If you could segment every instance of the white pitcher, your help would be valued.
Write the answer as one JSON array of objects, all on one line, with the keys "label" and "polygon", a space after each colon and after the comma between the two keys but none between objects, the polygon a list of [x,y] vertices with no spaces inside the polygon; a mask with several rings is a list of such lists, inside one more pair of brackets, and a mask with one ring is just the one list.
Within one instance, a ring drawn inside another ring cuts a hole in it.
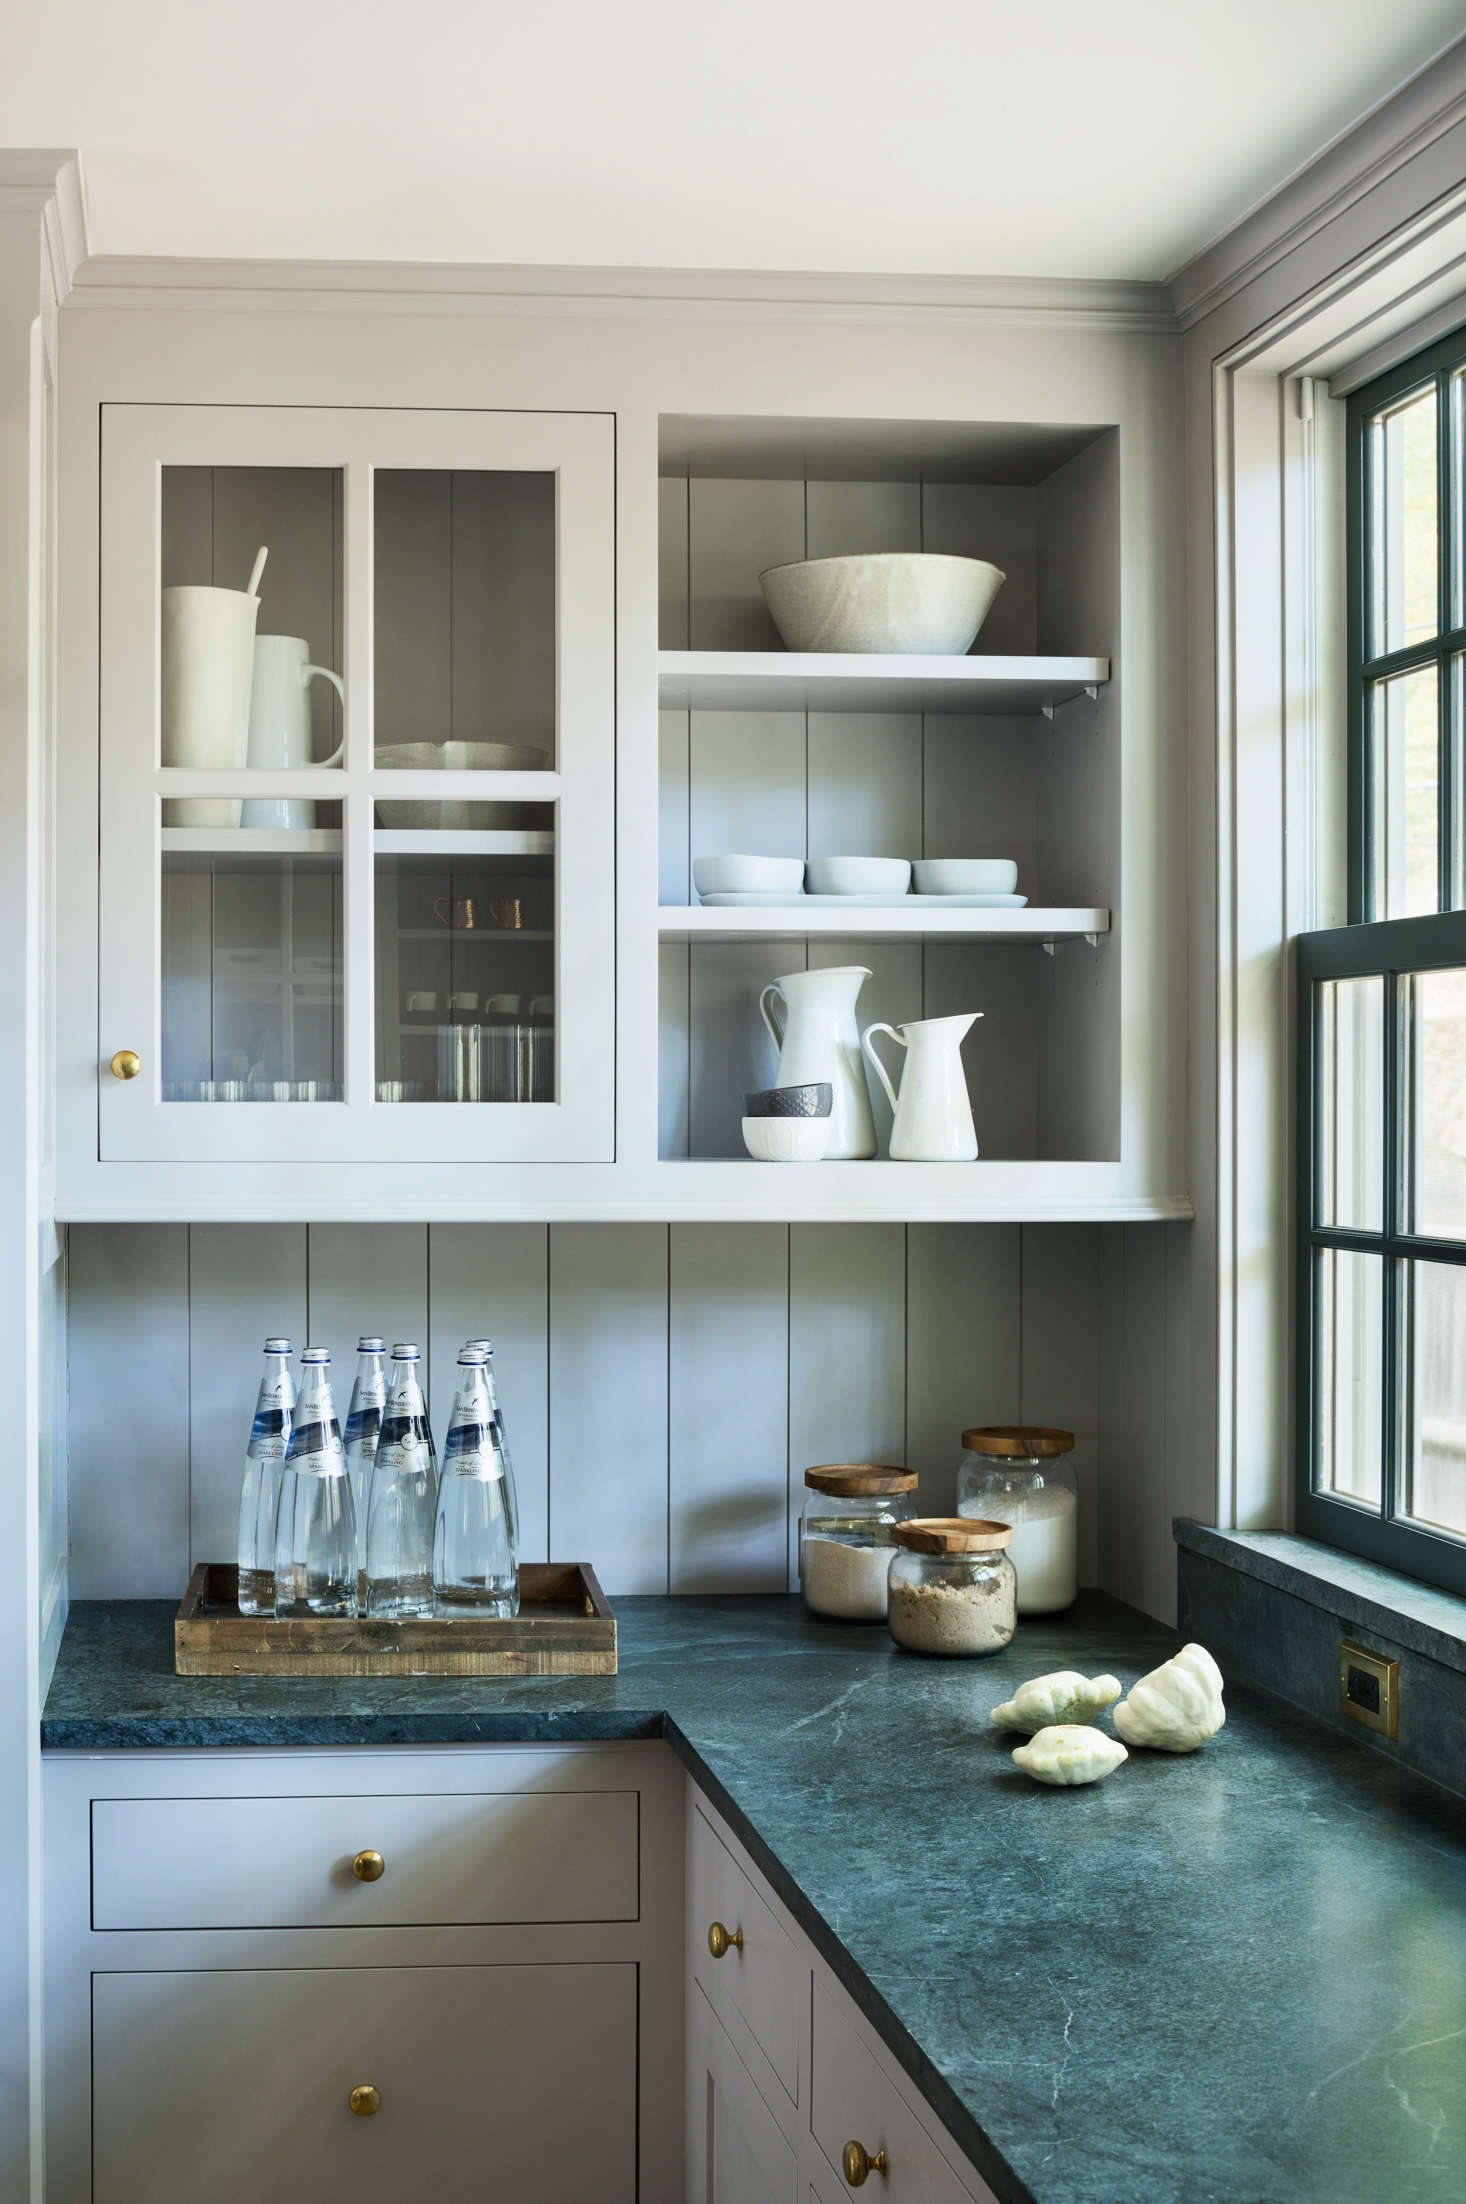
[{"label": "white pitcher", "polygon": [[[321,761],[313,760],[309,684],[317,677],[329,680],[344,704],[344,686],[339,675],[327,667],[311,663],[307,640],[289,636],[268,635],[255,637],[248,729],[247,762],[250,768],[289,771],[311,766],[313,762],[329,768],[341,762],[343,744]],[[244,800],[241,823],[247,827],[303,829],[315,827],[316,808],[313,800],[275,796]]]},{"label": "white pitcher", "polygon": [[[255,632],[260,600],[253,592],[184,584],[161,590],[161,764],[215,770],[243,768],[247,756]],[[238,827],[241,807],[238,798],[174,798],[163,807],[165,825]]]},{"label": "white pitcher", "polygon": [[[776,1083],[780,1087],[822,1082],[831,1084],[833,1100],[826,1160],[854,1160],[875,1157],[877,1148],[855,1006],[862,982],[871,976],[867,968],[850,966],[797,972],[778,978],[763,989],[759,1001],[762,1018],[779,1053]],[[782,1024],[776,1022],[771,1005],[774,997],[781,997],[786,1015]]]},{"label": "white pitcher", "polygon": [[[889,1153],[893,1160],[938,1161],[974,1161],[978,1156],[978,1144],[959,1046],[981,1012],[909,1022],[898,1028],[876,1022],[865,1030],[861,1043],[891,1103],[894,1116]],[[909,1052],[898,1095],[873,1045],[873,1036],[885,1033]]]}]

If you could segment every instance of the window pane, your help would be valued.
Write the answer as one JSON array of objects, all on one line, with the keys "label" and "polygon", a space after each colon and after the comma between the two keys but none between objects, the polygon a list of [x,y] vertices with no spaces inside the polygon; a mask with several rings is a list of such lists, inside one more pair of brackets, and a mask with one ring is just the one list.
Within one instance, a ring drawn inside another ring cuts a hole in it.
[{"label": "window pane", "polygon": [[1316,1474],[1319,1490],[1379,1507],[1381,1501],[1383,1410],[1382,1359],[1382,1258],[1326,1248],[1316,1253],[1316,1341],[1318,1457]]},{"label": "window pane", "polygon": [[1450,467],[1452,482],[1452,507],[1455,553],[1452,569],[1453,587],[1452,624],[1458,627],[1466,623],[1466,578],[1463,574],[1463,554],[1466,550],[1466,369],[1458,369],[1451,378],[1449,399],[1450,421]]},{"label": "window pane", "polygon": [[1384,1062],[1384,981],[1380,975],[1319,983],[1318,992],[1319,1080],[1318,1117],[1319,1159],[1318,1223],[1375,1232],[1383,1230]]},{"label": "window pane", "polygon": [[1365,701],[1370,714],[1373,769],[1373,853],[1375,873],[1374,916],[1390,918],[1434,913],[1438,907],[1438,777],[1439,739],[1436,668],[1432,665],[1370,686]]},{"label": "window pane", "polygon": [[1405,982],[1410,1083],[1411,1170],[1412,1174],[1411,1230],[1436,1237],[1466,1238],[1466,970],[1444,970],[1413,975]]},{"label": "window pane", "polygon": [[1402,1513],[1416,1521],[1466,1537],[1466,1268],[1425,1262],[1411,1264],[1411,1408]]},{"label": "window pane", "polygon": [[1371,426],[1372,510],[1371,579],[1372,594],[1371,655],[1378,656],[1424,640],[1437,633],[1438,577],[1436,392],[1433,384],[1376,419]]}]

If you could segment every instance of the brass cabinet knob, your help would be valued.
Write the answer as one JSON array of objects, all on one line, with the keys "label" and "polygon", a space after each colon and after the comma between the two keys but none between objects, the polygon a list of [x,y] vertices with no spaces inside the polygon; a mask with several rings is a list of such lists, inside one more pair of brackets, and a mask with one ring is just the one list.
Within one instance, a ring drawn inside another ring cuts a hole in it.
[{"label": "brass cabinet knob", "polygon": [[348,2101],[350,2109],[356,2116],[367,2117],[372,2116],[379,2110],[381,2103],[381,2096],[379,2091],[374,2085],[364,2084],[355,2087],[351,2090]]},{"label": "brass cabinet knob", "polygon": [[708,1932],[708,1948],[714,1959],[721,1959],[731,1947],[742,1951],[744,1939],[741,1930],[730,1931],[720,1922],[715,1920],[710,1926]]},{"label": "brass cabinet knob", "polygon": [[128,1081],[138,1076],[142,1067],[140,1056],[132,1049],[123,1049],[115,1053],[110,1060],[110,1069],[114,1077],[122,1081]]},{"label": "brass cabinet knob", "polygon": [[352,1863],[353,1874],[360,1882],[373,1882],[381,1878],[385,1870],[385,1859],[379,1851],[366,1848],[355,1856]]},{"label": "brass cabinet knob", "polygon": [[884,2176],[888,2173],[888,2157],[883,2147],[873,2157],[859,2141],[851,2140],[845,2144],[842,2156],[842,2167],[845,2180],[851,2188],[863,2186],[872,2170]]}]

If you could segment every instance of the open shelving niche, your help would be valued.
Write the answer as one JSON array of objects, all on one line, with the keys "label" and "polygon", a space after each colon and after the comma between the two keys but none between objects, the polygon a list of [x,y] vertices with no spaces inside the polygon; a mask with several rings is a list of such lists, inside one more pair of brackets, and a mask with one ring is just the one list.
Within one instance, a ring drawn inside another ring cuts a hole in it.
[{"label": "open shelving niche", "polygon": [[[963,1050],[983,1161],[1007,1165],[1113,1163],[1120,1155],[1120,665],[1118,430],[1108,426],[795,421],[674,416],[660,423],[660,585],[659,1154],[665,1161],[742,1158],[742,1093],[771,1082],[776,1060],[757,1008],[761,988],[785,971],[854,961],[870,968],[858,1007],[862,1024],[982,1010]],[[791,559],[883,550],[939,551],[992,559],[1008,577],[966,658],[813,656],[784,651],[758,588],[760,570]],[[702,908],[691,883],[694,858],[728,853],[1016,858],[1024,910],[960,910],[913,897],[908,908]],[[889,1136],[889,1107],[872,1091],[882,1156]]]}]

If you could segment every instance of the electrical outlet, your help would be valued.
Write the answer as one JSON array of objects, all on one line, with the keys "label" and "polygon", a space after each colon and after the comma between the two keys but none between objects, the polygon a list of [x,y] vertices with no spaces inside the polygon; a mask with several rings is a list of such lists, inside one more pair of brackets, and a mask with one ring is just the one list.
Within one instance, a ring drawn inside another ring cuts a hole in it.
[{"label": "electrical outlet", "polygon": [[1399,1683],[1397,1661],[1377,1655],[1346,1640],[1340,1646],[1339,1695],[1340,1711],[1347,1717],[1392,1739],[1398,1738]]}]

